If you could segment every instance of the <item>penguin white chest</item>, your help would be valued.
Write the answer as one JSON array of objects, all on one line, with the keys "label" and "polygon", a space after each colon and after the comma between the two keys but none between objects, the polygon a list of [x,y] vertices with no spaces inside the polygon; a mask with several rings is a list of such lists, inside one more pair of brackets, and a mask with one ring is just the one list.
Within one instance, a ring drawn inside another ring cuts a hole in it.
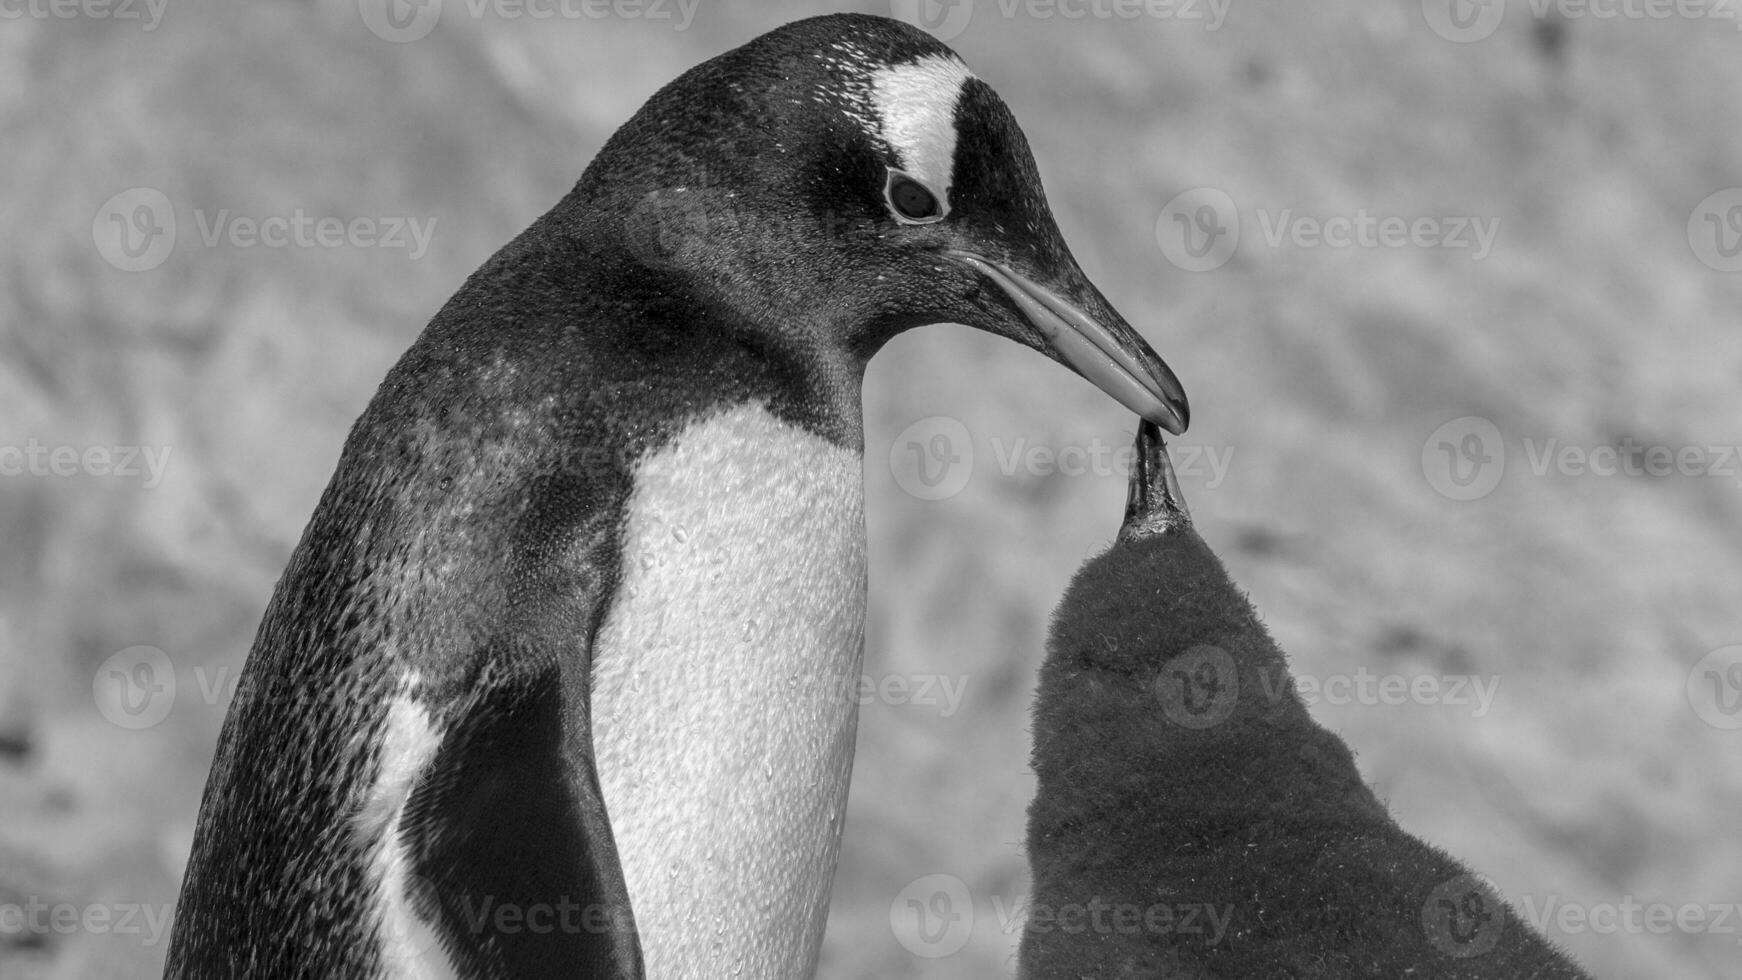
[{"label": "penguin white chest", "polygon": [[855,737],[866,589],[861,455],[777,418],[760,405],[744,405],[702,420],[639,465],[630,499],[620,588],[593,647],[592,729],[599,776],[651,979],[739,977],[811,977],[819,951],[844,810]]}]

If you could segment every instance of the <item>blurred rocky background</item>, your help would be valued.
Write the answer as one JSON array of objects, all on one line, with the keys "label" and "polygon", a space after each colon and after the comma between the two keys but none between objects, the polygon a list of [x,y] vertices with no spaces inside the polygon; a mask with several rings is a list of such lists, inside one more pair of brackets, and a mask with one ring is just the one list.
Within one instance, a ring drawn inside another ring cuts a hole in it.
[{"label": "blurred rocky background", "polygon": [[[1727,9],[1609,2],[979,0],[802,4],[714,0],[259,0],[9,0],[0,7],[0,977],[155,977],[221,715],[271,588],[334,465],[345,432],[390,364],[466,274],[564,193],[611,130],[677,72],[790,18],[844,8],[923,19],[999,90],[1027,130],[1061,225],[1087,271],[1186,381],[1195,423],[1173,450],[1198,521],[1294,660],[1317,719],[1343,735],[1404,826],[1464,858],[1600,978],[1742,977],[1742,488],[1742,33]],[[1033,352],[943,325],[900,338],[874,364],[866,385],[872,614],[858,764],[821,975],[837,979],[1011,976],[1024,907],[1027,711],[1049,611],[1078,564],[1109,542],[1120,515],[1132,419],[1102,395]],[[343,221],[345,233],[266,242],[251,224]]]}]

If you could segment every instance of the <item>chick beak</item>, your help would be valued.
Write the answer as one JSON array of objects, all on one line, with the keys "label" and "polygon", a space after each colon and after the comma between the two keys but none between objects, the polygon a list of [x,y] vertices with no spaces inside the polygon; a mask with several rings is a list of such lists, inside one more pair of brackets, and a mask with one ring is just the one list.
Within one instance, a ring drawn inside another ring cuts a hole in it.
[{"label": "chick beak", "polygon": [[1126,512],[1118,538],[1122,541],[1139,539],[1190,525],[1190,516],[1175,472],[1171,464],[1165,442],[1158,427],[1148,420],[1140,420],[1134,447],[1134,460],[1129,482]]},{"label": "chick beak", "polygon": [[1177,436],[1189,425],[1189,404],[1179,379],[1137,332],[1085,281],[1081,292],[1092,298],[1097,309],[1094,316],[1047,286],[983,255],[952,248],[945,256],[987,278],[1008,296],[1039,335],[1048,353],[1142,418]]}]

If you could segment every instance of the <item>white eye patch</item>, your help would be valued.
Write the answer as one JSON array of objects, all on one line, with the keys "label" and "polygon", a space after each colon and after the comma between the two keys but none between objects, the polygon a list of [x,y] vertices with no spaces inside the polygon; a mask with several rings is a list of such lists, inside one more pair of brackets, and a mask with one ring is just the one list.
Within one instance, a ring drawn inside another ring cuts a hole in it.
[{"label": "white eye patch", "polygon": [[957,140],[955,113],[965,83],[974,76],[962,62],[948,55],[930,55],[914,61],[876,71],[872,78],[872,104],[880,120],[882,135],[897,155],[904,174],[926,185],[947,206]]}]

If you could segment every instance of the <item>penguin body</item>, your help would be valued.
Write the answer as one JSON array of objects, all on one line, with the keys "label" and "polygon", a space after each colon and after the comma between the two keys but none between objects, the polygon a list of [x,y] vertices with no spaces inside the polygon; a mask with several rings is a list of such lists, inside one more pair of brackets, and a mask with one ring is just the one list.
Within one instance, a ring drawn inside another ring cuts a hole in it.
[{"label": "penguin body", "polygon": [[850,772],[865,596],[860,389],[866,361],[895,333],[930,322],[960,322],[1006,336],[1056,358],[1137,411],[1178,431],[1188,416],[1176,378],[1077,269],[1047,209],[1026,144],[1004,104],[941,43],[895,20],[844,14],[793,23],[695,68],[657,93],[604,146],[571,193],[470,277],[393,369],[350,434],[336,472],[273,594],[219,740],[172,934],[168,977],[808,977],[816,964]]},{"label": "penguin body", "polygon": [[1083,566],[1058,607],[1035,706],[1033,762],[1040,786],[1029,812],[1028,847],[1035,884],[1018,962],[1023,980],[1134,977],[1385,977],[1589,979],[1462,864],[1402,830],[1361,778],[1347,744],[1314,722],[1295,693],[1287,662],[1223,567],[1191,526],[1158,431],[1145,423],[1140,429],[1126,522],[1114,547]]}]

